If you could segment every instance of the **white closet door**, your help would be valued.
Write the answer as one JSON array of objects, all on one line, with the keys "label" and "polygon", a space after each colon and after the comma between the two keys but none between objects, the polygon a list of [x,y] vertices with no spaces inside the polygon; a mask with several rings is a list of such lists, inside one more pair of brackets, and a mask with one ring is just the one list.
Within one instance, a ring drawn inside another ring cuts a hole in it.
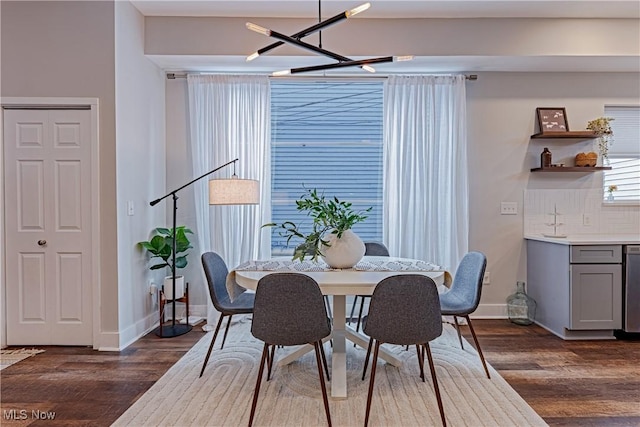
[{"label": "white closet door", "polygon": [[6,109],[4,113],[6,249],[7,345],[92,345],[91,220],[91,122],[90,110],[46,110]]}]

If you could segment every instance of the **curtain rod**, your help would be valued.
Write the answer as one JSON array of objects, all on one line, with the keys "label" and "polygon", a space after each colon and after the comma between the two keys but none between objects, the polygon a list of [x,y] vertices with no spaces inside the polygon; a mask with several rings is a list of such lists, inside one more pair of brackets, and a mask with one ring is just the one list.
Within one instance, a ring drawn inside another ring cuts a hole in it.
[{"label": "curtain rod", "polygon": [[[269,76],[269,78],[276,79],[319,79],[317,78],[328,79],[337,78],[341,79],[348,78],[352,78],[357,77],[353,75],[343,76],[318,76],[316,75],[312,76],[308,75],[306,76],[287,76],[277,77]],[[177,73],[171,72],[166,74],[167,79],[182,79],[187,77],[187,73]],[[371,79],[386,79],[388,76],[359,76],[356,78]],[[474,81],[478,80],[478,75],[474,74],[470,74],[465,76],[465,80]],[[435,73],[429,75],[439,75]]]}]

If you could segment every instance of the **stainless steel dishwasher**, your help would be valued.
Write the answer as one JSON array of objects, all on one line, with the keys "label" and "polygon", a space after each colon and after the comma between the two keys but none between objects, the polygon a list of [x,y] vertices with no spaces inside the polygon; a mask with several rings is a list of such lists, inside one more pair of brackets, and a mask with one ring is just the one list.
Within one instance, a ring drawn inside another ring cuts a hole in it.
[{"label": "stainless steel dishwasher", "polygon": [[624,271],[623,282],[624,286],[623,301],[623,330],[627,333],[640,333],[640,245],[628,245],[624,247]]}]

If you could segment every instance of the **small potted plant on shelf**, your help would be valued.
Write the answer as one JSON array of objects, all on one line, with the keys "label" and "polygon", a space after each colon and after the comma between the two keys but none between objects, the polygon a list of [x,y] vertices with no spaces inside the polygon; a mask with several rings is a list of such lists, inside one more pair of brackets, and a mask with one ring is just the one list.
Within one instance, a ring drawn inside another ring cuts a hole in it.
[{"label": "small potted plant on shelf", "polygon": [[364,213],[371,211],[372,207],[356,212],[352,209],[352,203],[340,200],[336,197],[327,198],[315,189],[309,189],[296,202],[297,210],[306,213],[312,220],[311,231],[305,234],[302,230],[303,224],[296,224],[290,221],[286,221],[280,224],[274,223],[266,224],[262,227],[277,227],[281,236],[287,237],[287,245],[293,240],[303,240],[294,250],[293,259],[303,261],[307,255],[315,262],[320,255],[329,266],[336,268],[349,268],[356,264],[362,257],[365,251],[364,242],[350,229],[356,224],[363,221],[368,217]]},{"label": "small potted plant on shelf", "polygon": [[[151,271],[167,267],[169,268],[170,275],[166,276],[164,282],[164,294],[166,299],[170,300],[174,299],[173,290],[173,276],[177,269],[186,267],[188,263],[187,256],[187,251],[192,248],[189,240],[186,234],[194,234],[191,230],[185,226],[179,226],[174,229],[160,227],[155,229],[153,237],[148,241],[142,241],[138,243],[142,248],[147,250],[151,255],[151,259],[159,258],[158,262],[150,267]],[[176,275],[175,299],[181,298],[184,294],[184,276],[180,276]],[[175,258],[175,265],[173,258],[173,246],[174,238],[176,243]]]},{"label": "small potted plant on shelf", "polygon": [[611,122],[615,119],[608,117],[599,117],[599,118],[589,121],[587,125],[587,129],[593,131],[597,137],[598,149],[604,164],[608,164],[608,151],[610,146],[613,142],[613,131],[611,127]]}]

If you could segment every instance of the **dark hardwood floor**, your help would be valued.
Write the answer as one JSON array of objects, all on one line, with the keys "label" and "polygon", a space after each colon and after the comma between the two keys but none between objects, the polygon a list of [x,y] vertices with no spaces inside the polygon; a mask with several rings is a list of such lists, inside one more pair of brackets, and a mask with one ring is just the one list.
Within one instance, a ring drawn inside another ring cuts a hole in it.
[{"label": "dark hardwood floor", "polygon": [[[538,413],[552,426],[640,426],[640,341],[563,341],[538,326],[517,326],[505,320],[475,320],[474,325],[487,360]],[[24,426],[32,424],[45,424],[53,426],[109,426],[203,335],[198,327],[181,337],[161,339],[150,333],[120,353],[98,352],[88,348],[70,347],[42,347],[47,351],[0,371],[2,420],[2,426]],[[32,418],[33,409],[44,414],[55,412],[55,420],[38,421]],[[25,411],[27,419],[21,420],[21,411]],[[470,335],[465,330],[465,337],[470,340]]]}]

